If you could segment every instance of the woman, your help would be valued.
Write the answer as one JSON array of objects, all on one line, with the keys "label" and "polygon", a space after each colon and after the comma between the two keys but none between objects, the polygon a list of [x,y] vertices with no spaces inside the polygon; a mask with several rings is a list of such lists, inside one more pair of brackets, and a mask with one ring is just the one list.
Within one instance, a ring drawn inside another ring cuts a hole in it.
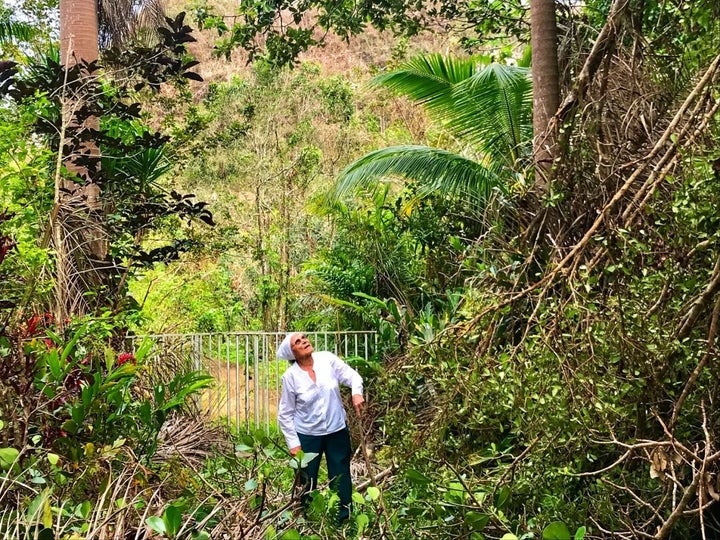
[{"label": "woman", "polygon": [[333,353],[326,351],[314,352],[312,344],[303,333],[292,333],[287,335],[277,350],[277,356],[292,363],[282,376],[282,390],[278,413],[278,423],[287,443],[290,453],[294,456],[301,450],[305,453],[318,453],[316,457],[303,469],[305,484],[301,500],[304,506],[309,502],[311,490],[316,487],[320,460],[324,453],[326,457],[329,478],[340,499],[338,524],[349,518],[352,489],[350,471],[351,447],[345,412],[340,395],[339,382],[352,388],[352,404],[357,414],[361,414],[363,402],[363,382],[361,376]]}]

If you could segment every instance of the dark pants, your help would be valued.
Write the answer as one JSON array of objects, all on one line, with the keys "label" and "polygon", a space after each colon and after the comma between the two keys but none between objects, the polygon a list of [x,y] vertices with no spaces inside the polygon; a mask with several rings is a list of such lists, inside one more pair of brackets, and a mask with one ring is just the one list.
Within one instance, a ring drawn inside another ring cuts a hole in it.
[{"label": "dark pants", "polygon": [[340,500],[338,515],[338,523],[349,518],[352,489],[350,470],[351,449],[349,432],[347,427],[330,435],[316,436],[306,435],[298,433],[303,453],[319,453],[301,472],[304,483],[304,488],[301,500],[304,506],[308,504],[310,497],[310,492],[317,487],[319,466],[322,455],[326,457],[328,473],[332,488],[337,492]]}]

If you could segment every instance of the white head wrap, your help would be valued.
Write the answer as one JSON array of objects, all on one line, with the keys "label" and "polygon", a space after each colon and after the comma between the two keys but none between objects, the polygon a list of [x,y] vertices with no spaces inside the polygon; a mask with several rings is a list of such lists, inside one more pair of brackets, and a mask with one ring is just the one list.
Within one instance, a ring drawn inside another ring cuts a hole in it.
[{"label": "white head wrap", "polygon": [[276,354],[278,358],[294,362],[295,358],[292,352],[291,345],[291,336],[295,334],[295,332],[287,334],[284,339],[278,347]]}]

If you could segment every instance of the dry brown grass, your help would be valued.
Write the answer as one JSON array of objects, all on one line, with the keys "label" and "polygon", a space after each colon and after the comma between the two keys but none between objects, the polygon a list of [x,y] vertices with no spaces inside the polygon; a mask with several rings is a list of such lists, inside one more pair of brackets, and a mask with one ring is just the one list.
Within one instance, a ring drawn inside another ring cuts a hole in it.
[{"label": "dry brown grass", "polygon": [[[381,32],[369,26],[362,34],[352,38],[347,42],[331,33],[324,36],[325,46],[314,48],[300,56],[300,61],[307,61],[317,63],[325,75],[343,74],[347,75],[352,74],[359,79],[366,79],[378,69],[393,61],[393,56],[400,40],[388,31]],[[208,83],[227,81],[237,74],[241,74],[247,70],[248,55],[245,51],[239,50],[234,51],[230,60],[213,57],[212,51],[217,35],[216,29],[204,31],[195,30],[194,35],[198,42],[189,44],[189,50],[200,63],[196,70],[205,78],[205,83],[192,83],[201,98]],[[447,32],[425,32],[408,40],[405,50],[410,55],[422,52],[439,51],[447,53],[459,51],[458,36]],[[196,29],[197,25],[190,12],[190,3],[186,0],[167,0],[166,7],[168,14],[172,16],[182,11],[188,12],[187,22]],[[215,0],[211,3],[215,8],[216,13],[229,16],[234,15],[237,3],[230,0]],[[231,24],[232,19],[228,19],[226,23]]]}]

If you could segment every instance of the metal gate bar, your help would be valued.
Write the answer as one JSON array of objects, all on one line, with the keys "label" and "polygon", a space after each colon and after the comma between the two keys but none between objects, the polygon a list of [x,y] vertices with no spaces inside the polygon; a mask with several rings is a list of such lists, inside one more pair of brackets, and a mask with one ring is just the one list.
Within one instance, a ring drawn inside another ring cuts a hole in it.
[{"label": "metal gate bar", "polygon": [[[168,382],[178,372],[192,370],[205,370],[216,378],[216,384],[201,395],[195,404],[201,411],[237,430],[263,429],[267,434],[274,423],[279,399],[282,374],[289,364],[285,361],[275,358],[275,350],[287,333],[269,332],[230,332],[226,333],[180,334],[164,334],[128,337],[128,345],[133,352],[146,337],[156,342],[149,359],[153,364],[155,377],[161,382]],[[368,331],[346,332],[316,332],[307,333],[316,350],[329,350],[342,357],[361,357],[368,360],[377,349],[377,333]]]}]

